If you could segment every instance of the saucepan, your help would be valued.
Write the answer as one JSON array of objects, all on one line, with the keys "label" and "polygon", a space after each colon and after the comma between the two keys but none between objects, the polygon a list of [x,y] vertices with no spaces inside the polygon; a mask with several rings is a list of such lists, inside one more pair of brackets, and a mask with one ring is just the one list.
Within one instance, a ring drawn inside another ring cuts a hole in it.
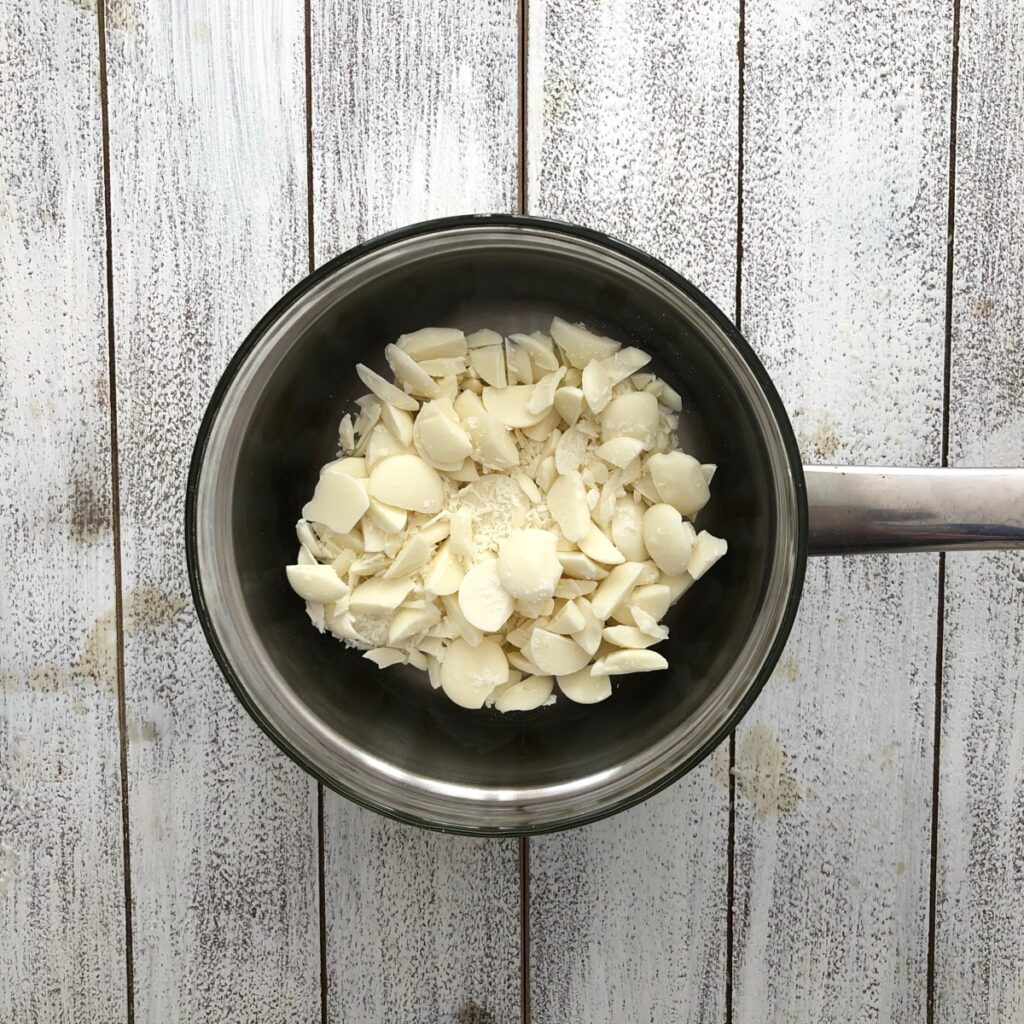
[{"label": "saucepan", "polygon": [[[284,752],[329,787],[378,812],[428,828],[471,834],[529,834],[580,825],[632,806],[677,779],[710,754],[748,710],[772,672],[794,620],[809,554],[1024,546],[1024,470],[869,469],[803,467],[787,413],[765,369],[732,323],[698,288],[658,261],[628,245],[582,227],[528,217],[468,216],[417,224],[360,245],[316,270],[279,301],[246,338],[218,384],[199,432],[188,481],[186,534],[188,564],[196,609],[216,659],[241,703]],[[353,370],[360,361],[383,370],[383,347],[400,335],[430,324],[513,332],[545,328],[556,315],[652,353],[650,368],[682,395],[681,447],[720,468],[702,522],[729,541],[729,555],[669,611],[668,670],[620,679],[610,700],[589,706],[565,700],[531,713],[465,710],[434,691],[414,667],[383,670],[312,627],[282,571],[295,555],[294,523],[323,463],[336,455],[338,419],[363,390]]]}]

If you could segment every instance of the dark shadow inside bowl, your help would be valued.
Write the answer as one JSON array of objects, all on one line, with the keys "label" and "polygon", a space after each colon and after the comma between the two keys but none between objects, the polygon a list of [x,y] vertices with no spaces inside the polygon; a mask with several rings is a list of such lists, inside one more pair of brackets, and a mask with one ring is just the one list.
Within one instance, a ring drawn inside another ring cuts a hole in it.
[{"label": "dark shadow inside bowl", "polygon": [[[234,478],[233,533],[238,570],[250,620],[275,665],[307,707],[330,728],[381,759],[405,770],[472,786],[521,788],[562,783],[607,770],[645,751],[695,713],[714,691],[757,622],[774,564],[777,502],[766,444],[747,400],[705,332],[717,329],[653,291],[569,253],[494,247],[403,262],[320,312],[305,326],[254,405]],[[380,669],[330,636],[317,634],[286,581],[283,567],[296,559],[295,522],[313,490],[320,466],[336,454],[338,421],[364,389],[353,372],[356,361],[384,369],[383,347],[401,334],[428,325],[458,326],[467,332],[487,326],[503,332],[546,329],[555,314],[651,352],[651,369],[682,395],[681,445],[701,460],[719,464],[710,502],[697,523],[728,539],[730,553],[669,612],[671,639],[657,648],[668,658],[670,670],[615,679],[612,698],[586,707],[559,696],[556,705],[526,714],[463,710],[431,688],[424,674],[409,668]]]}]

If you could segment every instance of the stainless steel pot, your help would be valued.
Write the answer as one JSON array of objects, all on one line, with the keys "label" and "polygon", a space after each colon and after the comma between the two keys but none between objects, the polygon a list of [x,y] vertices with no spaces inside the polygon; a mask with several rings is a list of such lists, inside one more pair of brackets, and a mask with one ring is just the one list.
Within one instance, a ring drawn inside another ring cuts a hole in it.
[{"label": "stainless steel pot", "polygon": [[[751,705],[780,656],[796,612],[808,553],[1024,546],[1024,470],[804,469],[784,407],[761,363],[729,320],[694,286],[644,253],[587,229],[528,217],[458,217],[416,225],[363,244],[318,269],[276,304],[245,340],[215,391],[197,439],[188,485],[186,545],[195,605],[214,654],[240,701],[282,749],[327,785],[376,811],[430,828],[477,834],[525,834],[579,825],[633,805],[679,777],[711,752]],[[433,691],[414,669],[383,671],[311,627],[282,570],[295,556],[294,523],[323,463],[334,456],[340,411],[361,391],[352,367],[358,360],[382,367],[382,346],[400,334],[432,323],[512,331],[546,327],[554,314],[638,345],[655,356],[651,368],[683,395],[682,447],[721,466],[704,521],[729,540],[730,555],[670,611],[669,671],[621,680],[610,700],[586,707],[564,700],[531,715],[465,711]]]}]

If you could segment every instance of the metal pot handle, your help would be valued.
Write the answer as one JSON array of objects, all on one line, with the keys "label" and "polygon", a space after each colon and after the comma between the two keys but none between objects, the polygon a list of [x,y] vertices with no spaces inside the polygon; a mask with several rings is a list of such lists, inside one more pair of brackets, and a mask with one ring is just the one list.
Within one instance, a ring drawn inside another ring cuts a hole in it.
[{"label": "metal pot handle", "polygon": [[1024,548],[1024,469],[987,469],[855,467],[805,466],[809,513],[809,551],[811,555]]}]

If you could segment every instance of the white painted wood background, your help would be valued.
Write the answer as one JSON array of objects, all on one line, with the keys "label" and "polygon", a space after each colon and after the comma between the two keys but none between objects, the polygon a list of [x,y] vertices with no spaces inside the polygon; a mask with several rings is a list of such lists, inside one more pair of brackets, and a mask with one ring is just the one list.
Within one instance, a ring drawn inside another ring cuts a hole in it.
[{"label": "white painted wood background", "polygon": [[457,1022],[787,1021],[1016,1022],[1024,1013],[1024,554],[917,556],[812,562],[797,629],[772,681],[733,739],[698,770],[644,806],[585,829],[522,843],[433,836],[374,816],[319,788],[265,740],[220,681],[188,601],[181,537],[184,476],[194,431],[219,372],[252,322],[313,264],[388,227],[453,212],[521,209],[605,228],[668,260],[735,316],[777,380],[808,461],[1024,466],[1024,10],[997,0],[492,0],[309,0],[0,0],[0,551],[0,1021]]}]

